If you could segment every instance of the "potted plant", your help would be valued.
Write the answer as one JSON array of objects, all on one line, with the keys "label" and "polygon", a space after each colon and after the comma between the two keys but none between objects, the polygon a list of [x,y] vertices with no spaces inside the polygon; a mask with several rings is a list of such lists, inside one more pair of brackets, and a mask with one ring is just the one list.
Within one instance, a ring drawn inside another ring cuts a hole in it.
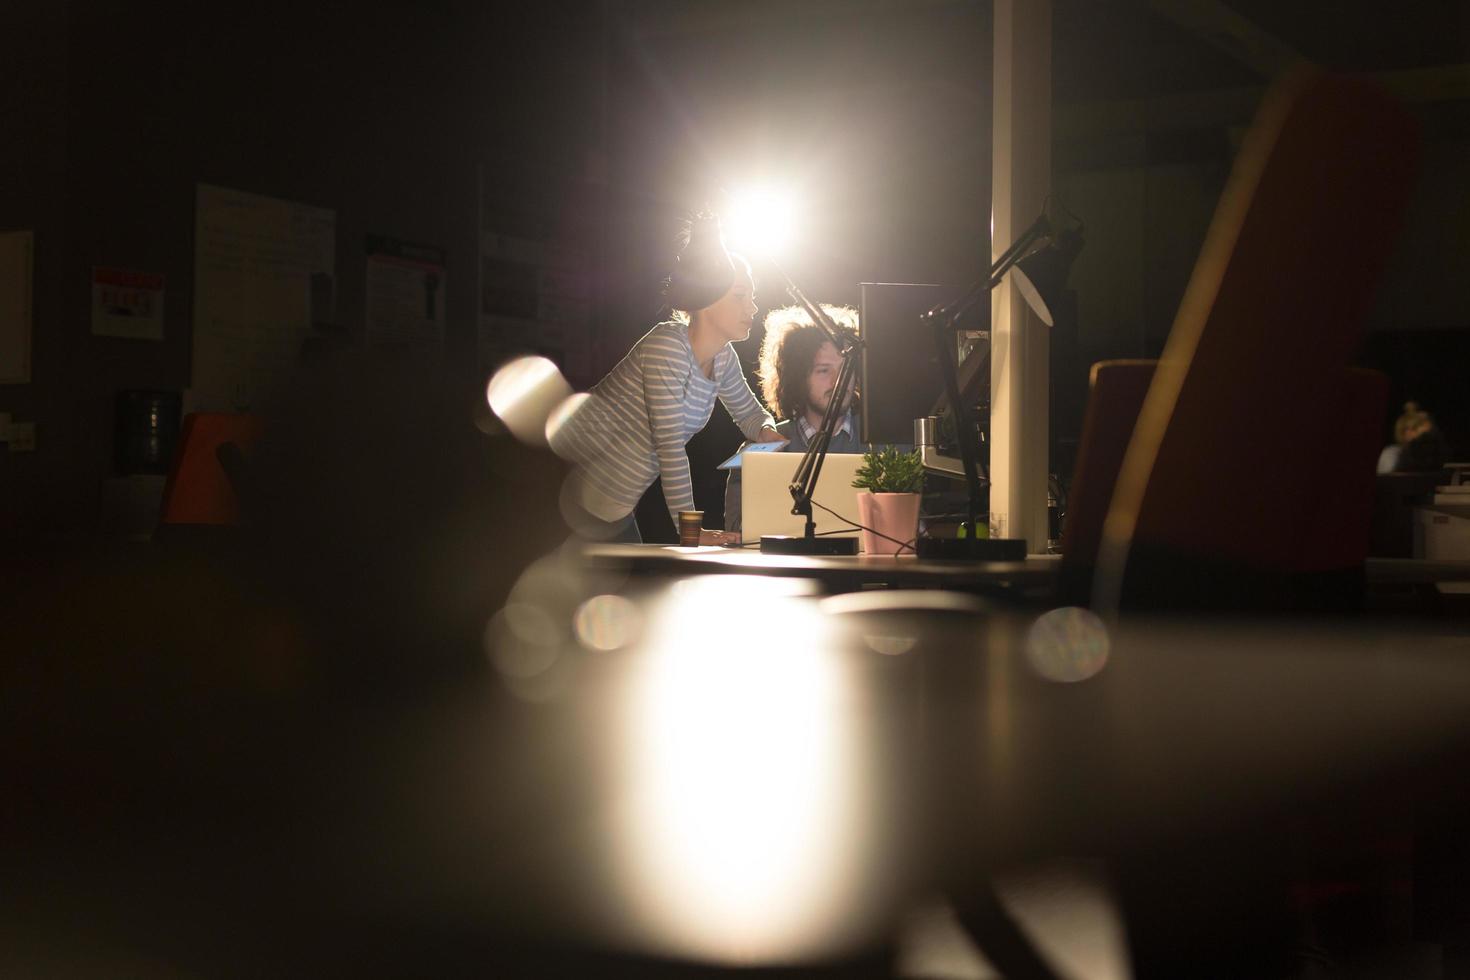
[{"label": "potted plant", "polygon": [[861,535],[863,550],[869,554],[913,554],[917,530],[924,471],[919,454],[889,447],[869,447],[851,485],[866,492],[858,495],[859,521],[863,528]]}]

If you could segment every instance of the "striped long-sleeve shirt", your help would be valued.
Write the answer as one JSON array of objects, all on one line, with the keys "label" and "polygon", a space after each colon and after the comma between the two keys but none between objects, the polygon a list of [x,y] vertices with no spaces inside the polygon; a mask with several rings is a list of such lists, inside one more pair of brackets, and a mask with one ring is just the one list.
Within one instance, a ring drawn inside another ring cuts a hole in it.
[{"label": "striped long-sleeve shirt", "polygon": [[706,377],[696,364],[686,325],[674,321],[657,324],[591,392],[579,407],[550,435],[553,450],[578,464],[582,507],[605,521],[618,521],[630,514],[654,479],[661,478],[665,501],[677,525],[677,512],[694,508],[689,462],[685,447],[690,438],[707,425],[717,396],[747,439],[755,439],[763,426],[775,426],[772,417],[762,409],[744,378],[734,349],[728,343],[715,354],[711,379]]}]

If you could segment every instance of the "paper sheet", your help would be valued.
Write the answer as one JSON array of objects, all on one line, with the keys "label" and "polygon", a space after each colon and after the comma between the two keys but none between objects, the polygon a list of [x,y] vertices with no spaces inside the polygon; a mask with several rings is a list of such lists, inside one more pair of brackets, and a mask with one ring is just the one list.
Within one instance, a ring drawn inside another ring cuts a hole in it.
[{"label": "paper sheet", "polygon": [[243,411],[259,410],[298,362],[302,341],[311,333],[314,294],[319,308],[334,276],[335,220],[334,211],[199,183],[196,204],[193,361],[192,386],[186,394],[186,410]]}]

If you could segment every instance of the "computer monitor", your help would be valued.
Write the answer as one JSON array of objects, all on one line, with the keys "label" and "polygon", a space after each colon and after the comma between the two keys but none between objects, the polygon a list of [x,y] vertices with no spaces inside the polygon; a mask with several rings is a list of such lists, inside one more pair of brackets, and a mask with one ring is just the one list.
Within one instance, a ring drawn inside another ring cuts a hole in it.
[{"label": "computer monitor", "polygon": [[[932,330],[919,319],[928,310],[960,298],[967,289],[963,286],[925,284],[861,283],[859,332],[864,345],[859,377],[862,442],[876,444],[912,445],[914,420],[931,414],[944,390]],[[988,310],[983,313],[988,323]]]}]

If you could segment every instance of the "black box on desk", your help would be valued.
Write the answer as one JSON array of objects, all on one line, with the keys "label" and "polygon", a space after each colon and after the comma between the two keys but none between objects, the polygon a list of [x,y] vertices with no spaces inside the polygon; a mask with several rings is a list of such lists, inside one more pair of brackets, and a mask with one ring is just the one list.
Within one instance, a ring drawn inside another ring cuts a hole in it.
[{"label": "black box on desk", "polygon": [[956,538],[919,538],[916,544],[916,554],[921,559],[987,561],[1023,561],[1027,554],[1026,540],[1022,538]]}]

